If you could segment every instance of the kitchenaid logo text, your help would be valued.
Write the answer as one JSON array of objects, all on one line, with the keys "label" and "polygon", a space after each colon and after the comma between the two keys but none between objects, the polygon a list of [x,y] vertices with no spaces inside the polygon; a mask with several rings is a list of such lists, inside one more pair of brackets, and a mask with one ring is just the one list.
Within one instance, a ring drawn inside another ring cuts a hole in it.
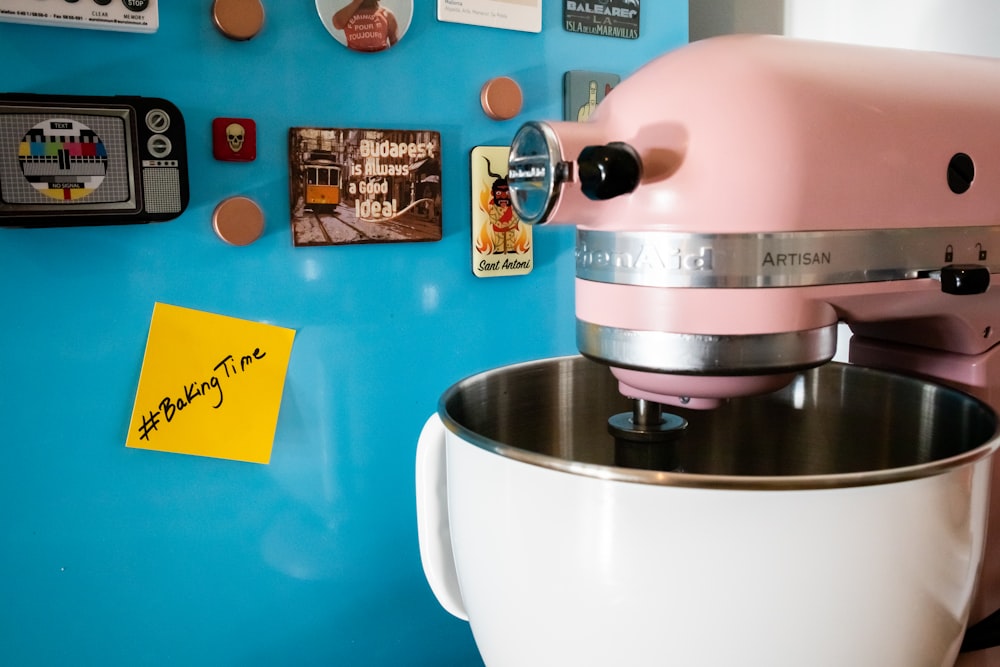
[{"label": "kitchenaid logo text", "polygon": [[[579,272],[625,271],[654,273],[659,272],[736,272],[741,275],[743,270],[769,275],[783,274],[796,275],[801,267],[812,267],[832,264],[833,254],[830,250],[822,251],[783,252],[761,250],[762,255],[758,255],[753,248],[725,245],[721,249],[705,246],[649,242],[636,242],[629,244],[595,244],[593,239],[581,238],[576,249],[576,265]],[[730,259],[720,268],[715,266],[717,250]],[[754,270],[755,263],[759,268]]]},{"label": "kitchenaid logo text", "polygon": [[544,179],[546,175],[546,169],[541,166],[534,166],[527,168],[511,167],[508,172],[508,181],[519,180],[537,180]]},{"label": "kitchenaid logo text", "polygon": [[637,253],[609,251],[589,247],[584,242],[576,250],[576,264],[578,269],[601,269],[605,268],[643,270],[666,270],[709,271],[713,270],[713,252],[711,248],[703,247],[696,252],[688,252],[678,247],[659,247],[653,244],[643,244]]}]

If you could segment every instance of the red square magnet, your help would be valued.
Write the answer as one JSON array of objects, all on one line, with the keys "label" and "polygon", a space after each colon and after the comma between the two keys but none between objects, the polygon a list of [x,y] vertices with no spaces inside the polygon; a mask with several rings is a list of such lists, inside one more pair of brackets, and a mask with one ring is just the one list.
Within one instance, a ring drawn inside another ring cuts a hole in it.
[{"label": "red square magnet", "polygon": [[225,161],[248,162],[256,159],[256,124],[252,119],[242,118],[214,118],[212,125],[212,135],[213,155],[218,160]]}]

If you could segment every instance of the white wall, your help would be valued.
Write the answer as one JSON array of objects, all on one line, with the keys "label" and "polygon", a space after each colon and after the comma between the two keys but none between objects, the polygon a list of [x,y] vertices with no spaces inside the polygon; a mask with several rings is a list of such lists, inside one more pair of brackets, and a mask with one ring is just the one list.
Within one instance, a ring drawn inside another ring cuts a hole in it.
[{"label": "white wall", "polygon": [[689,0],[690,37],[692,41],[714,35],[741,32],[785,34],[805,38],[1000,57],[1000,0]]},{"label": "white wall", "polygon": [[865,44],[1000,57],[1000,3],[995,0],[837,0],[833,2],[818,2],[814,0],[785,0],[785,31],[787,35]]},{"label": "white wall", "polygon": [[689,0],[689,35],[690,41],[723,34],[742,33],[758,33],[779,34],[783,33],[784,7],[785,0]]}]

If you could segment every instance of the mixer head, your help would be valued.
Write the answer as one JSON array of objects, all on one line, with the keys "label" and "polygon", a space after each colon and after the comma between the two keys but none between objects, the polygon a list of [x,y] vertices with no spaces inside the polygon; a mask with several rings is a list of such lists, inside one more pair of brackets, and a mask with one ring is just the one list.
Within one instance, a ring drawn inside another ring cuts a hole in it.
[{"label": "mixer head", "polygon": [[836,353],[839,322],[866,336],[960,354],[980,354],[997,343],[996,294],[988,290],[1000,248],[1000,189],[989,181],[1000,169],[1000,135],[994,128],[1000,113],[1000,62],[987,59],[807,41],[760,35],[721,37],[697,42],[656,59],[614,88],[587,122],[528,122],[512,140],[508,173],[513,207],[523,221],[533,224],[573,224],[577,227],[576,270],[577,343],[582,354],[610,365],[626,395],[640,400],[709,408],[728,398],[778,390],[798,371],[827,363]]}]

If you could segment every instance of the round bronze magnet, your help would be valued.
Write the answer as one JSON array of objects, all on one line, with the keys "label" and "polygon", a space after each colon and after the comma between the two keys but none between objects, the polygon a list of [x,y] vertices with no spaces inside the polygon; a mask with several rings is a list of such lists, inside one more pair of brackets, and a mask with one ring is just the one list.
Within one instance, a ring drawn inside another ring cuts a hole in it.
[{"label": "round bronze magnet", "polygon": [[263,212],[255,202],[244,196],[235,196],[227,199],[220,203],[213,212],[212,221],[215,232],[222,240],[232,245],[241,246],[249,245],[261,236],[264,226]]},{"label": "round bronze magnet", "polygon": [[231,39],[241,41],[248,40],[258,34],[262,27],[264,19],[264,11],[261,0],[214,0],[213,7],[213,21],[222,34]]},{"label": "round bronze magnet", "polygon": [[521,112],[523,100],[521,88],[514,80],[508,77],[502,76],[491,79],[484,84],[481,90],[481,104],[484,111],[490,118],[497,120],[509,120]]}]

